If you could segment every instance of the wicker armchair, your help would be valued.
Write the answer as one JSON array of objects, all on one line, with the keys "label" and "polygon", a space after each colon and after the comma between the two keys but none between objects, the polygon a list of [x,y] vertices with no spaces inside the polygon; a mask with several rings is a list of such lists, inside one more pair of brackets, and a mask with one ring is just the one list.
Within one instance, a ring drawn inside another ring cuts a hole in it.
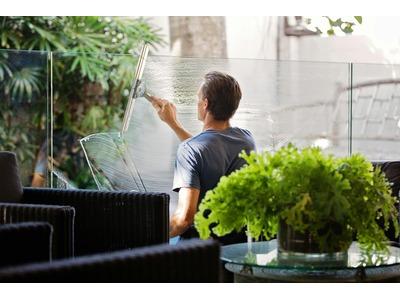
[{"label": "wicker armchair", "polygon": [[203,241],[199,240],[190,240],[174,245],[158,245],[135,249],[81,257],[74,259],[66,259],[48,263],[34,264],[0,270],[0,282],[218,282],[220,269],[219,256],[220,245],[214,240]]},{"label": "wicker armchair", "polygon": [[35,262],[50,262],[51,260],[52,235],[53,231],[52,227],[49,223],[39,222],[27,222],[23,223],[0,225],[0,268]]},{"label": "wicker armchair", "polygon": [[72,257],[74,254],[74,224],[75,212],[74,208],[69,206],[49,205],[41,205],[14,203],[6,203],[0,202],[0,224],[5,224],[27,222],[47,222],[51,224],[53,229],[52,258],[59,258]]},{"label": "wicker armchair", "polygon": [[162,193],[113,192],[105,191],[52,189],[38,188],[24,188],[22,203],[64,206],[69,206],[75,208],[74,241],[75,256],[104,252],[163,243],[168,242],[169,208],[169,195]]}]

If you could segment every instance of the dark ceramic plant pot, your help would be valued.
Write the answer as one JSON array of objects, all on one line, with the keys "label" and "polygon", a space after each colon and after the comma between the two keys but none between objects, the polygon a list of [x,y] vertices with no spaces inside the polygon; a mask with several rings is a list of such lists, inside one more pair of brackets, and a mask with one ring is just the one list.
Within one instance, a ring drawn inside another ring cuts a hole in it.
[{"label": "dark ceramic plant pot", "polygon": [[302,233],[295,230],[285,222],[281,220],[279,223],[277,240],[278,244],[278,259],[281,264],[312,266],[342,266],[347,264],[347,250],[340,249],[339,247],[331,252],[325,252],[319,248],[318,244],[309,232]]}]

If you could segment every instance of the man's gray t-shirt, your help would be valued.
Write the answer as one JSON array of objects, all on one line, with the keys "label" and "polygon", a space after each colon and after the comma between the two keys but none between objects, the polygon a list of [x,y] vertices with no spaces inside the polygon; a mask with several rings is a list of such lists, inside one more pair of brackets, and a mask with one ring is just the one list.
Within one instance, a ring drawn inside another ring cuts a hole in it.
[{"label": "man's gray t-shirt", "polygon": [[204,198],[206,192],[216,186],[222,176],[227,175],[243,166],[246,162],[238,156],[244,149],[248,154],[251,150],[255,150],[255,143],[251,133],[247,130],[235,127],[230,127],[221,131],[208,129],[191,138],[186,140],[179,145],[175,164],[173,190],[178,192],[180,188],[190,187],[200,189],[199,202]]}]

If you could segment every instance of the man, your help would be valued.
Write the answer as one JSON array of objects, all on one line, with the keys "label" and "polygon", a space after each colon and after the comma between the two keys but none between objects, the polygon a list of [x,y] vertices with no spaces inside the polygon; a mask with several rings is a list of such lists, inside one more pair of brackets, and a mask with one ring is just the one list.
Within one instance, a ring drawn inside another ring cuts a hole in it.
[{"label": "man", "polygon": [[[203,128],[200,134],[193,136],[181,125],[177,118],[175,105],[167,100],[152,96],[152,103],[162,121],[168,124],[182,142],[179,146],[175,165],[173,191],[179,191],[178,206],[170,221],[170,238],[179,235],[184,239],[199,236],[193,225],[194,216],[197,211],[198,206],[207,191],[214,188],[218,183],[221,177],[241,168],[245,164],[244,159],[237,157],[242,150],[249,152],[255,149],[255,142],[249,131],[235,127],[230,127],[230,119],[237,110],[242,94],[238,82],[230,75],[219,72],[211,72],[206,74],[197,94],[198,98],[197,108],[199,120],[203,122]],[[243,240],[243,233],[239,237],[234,235],[230,238],[219,240],[224,244]]]}]

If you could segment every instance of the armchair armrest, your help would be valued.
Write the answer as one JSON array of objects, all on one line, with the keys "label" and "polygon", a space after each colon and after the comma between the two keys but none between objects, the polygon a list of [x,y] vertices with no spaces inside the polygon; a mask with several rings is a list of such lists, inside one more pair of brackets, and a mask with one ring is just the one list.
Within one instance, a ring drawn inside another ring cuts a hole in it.
[{"label": "armchair armrest", "polygon": [[174,245],[156,245],[135,249],[80,257],[73,259],[64,259],[48,263],[32,264],[0,270],[0,282],[220,282],[220,263],[219,259],[220,247],[217,241],[211,240],[191,240]]},{"label": "armchair armrest", "polygon": [[72,257],[74,254],[74,222],[75,212],[74,208],[66,206],[34,205],[30,204],[0,203],[0,223],[3,224],[37,221],[47,222],[51,224],[53,228],[53,239],[52,252],[54,258],[59,258]]},{"label": "armchair armrest", "polygon": [[23,203],[38,203],[52,205],[65,205],[74,207],[76,212],[75,223],[75,255],[80,255],[103,252],[163,243],[168,242],[169,232],[169,195],[164,193],[115,192],[87,190],[71,190],[36,188],[24,188]]},{"label": "armchair armrest", "polygon": [[51,252],[53,228],[49,223],[41,222],[27,222],[25,223],[21,223],[0,225],[0,267],[11,266],[35,262],[51,262]]}]

